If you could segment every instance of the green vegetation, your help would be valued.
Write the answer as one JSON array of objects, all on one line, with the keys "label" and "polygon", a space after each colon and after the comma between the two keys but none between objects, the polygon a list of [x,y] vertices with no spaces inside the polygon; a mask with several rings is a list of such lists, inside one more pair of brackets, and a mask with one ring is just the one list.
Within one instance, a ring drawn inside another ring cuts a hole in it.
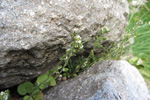
[{"label": "green vegetation", "polygon": [[102,45],[99,43],[107,38],[103,37],[103,34],[108,32],[108,29],[105,27],[100,30],[100,34],[96,36],[96,41],[95,39],[93,50],[91,50],[91,52],[88,57],[79,57],[79,59],[74,62],[72,62],[72,57],[76,56],[76,54],[83,50],[83,45],[84,41],[81,40],[81,37],[74,32],[74,42],[72,42],[71,47],[68,49],[67,50],[65,55],[61,57],[60,61],[56,67],[56,69],[53,69],[49,70],[49,72],[39,76],[34,84],[30,82],[26,82],[19,85],[17,90],[19,94],[24,96],[24,100],[44,100],[44,97],[42,91],[46,88],[50,86],[55,86],[58,79],[59,81],[63,80],[67,80],[65,79],[77,76],[78,73],[84,70],[88,67],[92,65],[96,60],[94,55],[94,51],[98,48],[102,48]]},{"label": "green vegetation", "polygon": [[[142,74],[149,86],[150,88],[150,1],[147,1],[146,4],[145,4],[141,6],[135,7],[137,8],[130,6],[130,10],[133,12],[130,14],[129,20],[129,24],[127,28],[126,27],[126,31],[130,33],[135,35],[134,40],[134,44],[132,46],[132,52],[134,56],[133,58],[129,59],[129,62],[134,65],[138,68],[141,74]],[[138,11],[134,11],[134,9],[138,9]],[[131,3],[132,0],[130,0]]]}]

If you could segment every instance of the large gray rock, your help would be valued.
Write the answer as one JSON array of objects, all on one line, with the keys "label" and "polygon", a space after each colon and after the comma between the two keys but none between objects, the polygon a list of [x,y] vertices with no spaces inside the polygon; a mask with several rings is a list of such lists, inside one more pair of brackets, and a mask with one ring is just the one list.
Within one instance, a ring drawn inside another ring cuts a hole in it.
[{"label": "large gray rock", "polygon": [[94,65],[86,71],[75,78],[64,82],[46,91],[45,92],[45,99],[48,100],[148,100],[149,96],[148,94],[148,90],[144,81],[144,80],[137,69],[133,66],[128,63],[127,61],[122,60],[120,61],[108,61],[100,62],[95,65]]},{"label": "large gray rock", "polygon": [[120,39],[120,38],[125,32],[124,28],[126,27],[128,11],[128,4],[126,0],[0,0],[0,89],[9,87],[20,83],[27,80],[34,78],[39,75],[56,65],[58,60],[70,45],[73,40],[73,31],[77,31],[77,34],[81,35],[82,39],[86,41],[85,48],[92,48],[93,36],[104,26],[106,26],[113,30],[106,35],[108,41],[115,41]]}]

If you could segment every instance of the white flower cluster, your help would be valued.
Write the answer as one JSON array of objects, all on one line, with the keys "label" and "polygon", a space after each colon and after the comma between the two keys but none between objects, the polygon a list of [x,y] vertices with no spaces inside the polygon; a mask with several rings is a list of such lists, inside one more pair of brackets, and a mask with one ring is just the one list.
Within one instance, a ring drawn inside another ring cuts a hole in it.
[{"label": "white flower cluster", "polygon": [[75,48],[83,49],[83,47],[80,35],[77,35],[73,38],[75,38],[75,44],[76,42]]},{"label": "white flower cluster", "polygon": [[73,38],[75,38],[76,43],[81,43],[81,39],[80,35],[77,35]]},{"label": "white flower cluster", "polygon": [[9,94],[8,95],[8,90],[6,90],[3,92],[4,91],[0,92],[0,98],[3,98],[3,100],[8,100]]}]

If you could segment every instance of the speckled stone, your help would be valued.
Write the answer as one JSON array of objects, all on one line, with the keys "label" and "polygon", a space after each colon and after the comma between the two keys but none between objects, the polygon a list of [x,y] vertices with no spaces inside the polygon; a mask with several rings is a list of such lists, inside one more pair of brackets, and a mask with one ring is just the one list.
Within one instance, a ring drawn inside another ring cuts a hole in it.
[{"label": "speckled stone", "polygon": [[119,40],[121,36],[125,33],[125,28],[127,24],[128,9],[128,5],[127,0],[0,0],[0,89],[9,87],[13,86],[22,82],[36,77],[41,74],[45,72],[49,69],[55,67],[59,58],[64,54],[66,50],[70,45],[73,40],[73,33],[75,30],[77,34],[81,35],[82,40],[86,41],[84,48],[92,48],[95,34],[100,31],[103,26],[108,26],[111,30],[108,34],[105,34],[107,41],[114,41]]},{"label": "speckled stone", "polygon": [[130,65],[127,61],[122,60],[120,61],[109,61],[99,62],[91,67],[83,73],[82,73],[78,76],[76,78],[65,81],[50,89],[45,91],[45,100],[149,100],[148,90],[145,83],[143,78],[139,72],[134,66]]}]

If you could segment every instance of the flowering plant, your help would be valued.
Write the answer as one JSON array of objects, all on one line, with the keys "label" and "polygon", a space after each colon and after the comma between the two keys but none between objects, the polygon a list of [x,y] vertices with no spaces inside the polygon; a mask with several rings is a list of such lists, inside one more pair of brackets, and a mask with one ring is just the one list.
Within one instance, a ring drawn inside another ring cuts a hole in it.
[{"label": "flowering plant", "polygon": [[4,90],[6,91],[1,91],[0,94],[0,100],[10,100],[10,95],[9,90]]}]

